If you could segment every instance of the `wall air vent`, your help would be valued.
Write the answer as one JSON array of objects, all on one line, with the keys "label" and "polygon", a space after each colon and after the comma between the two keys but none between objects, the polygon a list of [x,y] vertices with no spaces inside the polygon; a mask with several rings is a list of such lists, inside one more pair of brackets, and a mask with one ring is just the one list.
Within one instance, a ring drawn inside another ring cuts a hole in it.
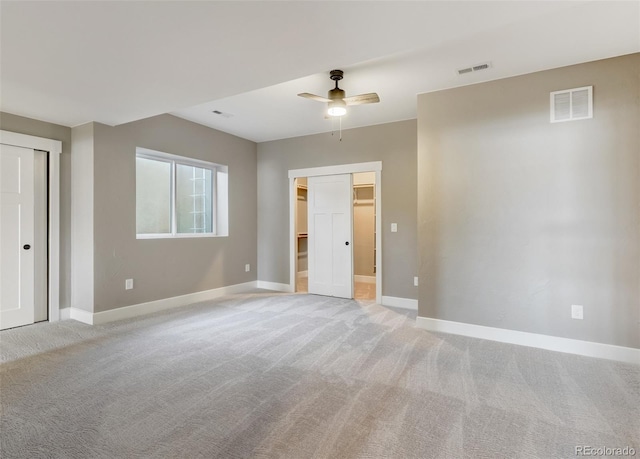
[{"label": "wall air vent", "polygon": [[587,86],[566,90],[550,92],[550,123],[561,122],[593,118],[593,86]]},{"label": "wall air vent", "polygon": [[471,66],[466,68],[458,69],[457,72],[458,75],[462,75],[476,72],[484,70],[491,68],[491,63],[489,62],[485,62],[487,63],[483,63]]}]

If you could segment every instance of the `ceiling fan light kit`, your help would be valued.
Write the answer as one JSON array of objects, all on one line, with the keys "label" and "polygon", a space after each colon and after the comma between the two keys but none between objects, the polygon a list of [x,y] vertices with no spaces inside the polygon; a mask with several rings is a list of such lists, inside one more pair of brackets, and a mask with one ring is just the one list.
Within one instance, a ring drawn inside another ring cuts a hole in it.
[{"label": "ceiling fan light kit", "polygon": [[341,100],[336,100],[329,102],[327,114],[331,116],[338,117],[345,115],[347,111],[346,108],[346,104]]},{"label": "ceiling fan light kit", "polygon": [[344,72],[341,70],[330,70],[330,79],[335,82],[335,87],[329,90],[327,98],[308,93],[300,93],[298,96],[321,102],[328,104],[327,115],[334,117],[340,117],[346,114],[346,106],[353,105],[359,105],[372,103],[376,103],[380,101],[379,96],[375,93],[368,93],[350,97],[346,97],[345,91],[338,87],[338,82],[343,78]]}]

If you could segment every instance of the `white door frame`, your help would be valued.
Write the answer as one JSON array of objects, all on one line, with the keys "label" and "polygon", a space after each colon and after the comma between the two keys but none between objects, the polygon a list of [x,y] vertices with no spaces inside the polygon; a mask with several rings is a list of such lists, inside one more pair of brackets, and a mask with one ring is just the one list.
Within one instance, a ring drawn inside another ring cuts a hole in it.
[{"label": "white door frame", "polygon": [[49,152],[48,158],[49,164],[48,191],[49,198],[48,203],[49,220],[48,231],[48,320],[52,322],[60,320],[59,298],[60,294],[60,247],[59,243],[60,237],[60,155],[62,151],[62,142],[60,141],[0,130],[0,143],[20,147]]},{"label": "white door frame", "polygon": [[289,209],[290,245],[290,276],[289,291],[294,292],[296,283],[296,248],[297,238],[295,224],[295,212],[297,200],[297,191],[295,185],[295,178],[353,173],[366,172],[375,172],[376,234],[376,303],[381,304],[382,300],[382,207],[381,191],[382,185],[381,175],[382,169],[382,161],[375,161],[373,162],[359,163],[290,170],[288,171],[289,185]]}]

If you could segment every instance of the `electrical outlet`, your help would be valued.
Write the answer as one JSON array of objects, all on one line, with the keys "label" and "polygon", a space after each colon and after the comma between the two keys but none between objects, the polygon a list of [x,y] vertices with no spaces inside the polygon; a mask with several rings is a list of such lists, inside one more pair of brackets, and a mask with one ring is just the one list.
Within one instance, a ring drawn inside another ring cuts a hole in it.
[{"label": "electrical outlet", "polygon": [[125,284],[125,288],[126,290],[130,290],[133,289],[133,279],[126,279]]},{"label": "electrical outlet", "polygon": [[418,278],[416,275],[414,278],[414,286],[418,286],[419,284]]},{"label": "electrical outlet", "polygon": [[245,272],[250,272],[250,264],[245,264]]},{"label": "electrical outlet", "polygon": [[397,232],[398,230],[397,223],[391,223],[391,232]]},{"label": "electrical outlet", "polygon": [[571,315],[572,319],[577,319],[582,320],[583,318],[583,306],[581,305],[572,305],[571,308]]}]

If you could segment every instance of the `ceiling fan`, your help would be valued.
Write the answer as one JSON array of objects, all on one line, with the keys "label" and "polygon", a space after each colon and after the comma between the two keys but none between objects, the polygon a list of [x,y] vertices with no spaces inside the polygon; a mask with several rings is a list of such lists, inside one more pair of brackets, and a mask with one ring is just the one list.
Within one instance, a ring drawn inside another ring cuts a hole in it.
[{"label": "ceiling fan", "polygon": [[335,81],[335,88],[329,90],[327,98],[308,93],[300,93],[298,96],[321,102],[328,103],[328,115],[336,117],[342,116],[346,114],[346,106],[374,103],[378,103],[380,100],[377,93],[368,93],[349,97],[345,97],[345,91],[338,87],[338,83],[343,77],[344,72],[341,70],[330,70],[330,79]]}]

